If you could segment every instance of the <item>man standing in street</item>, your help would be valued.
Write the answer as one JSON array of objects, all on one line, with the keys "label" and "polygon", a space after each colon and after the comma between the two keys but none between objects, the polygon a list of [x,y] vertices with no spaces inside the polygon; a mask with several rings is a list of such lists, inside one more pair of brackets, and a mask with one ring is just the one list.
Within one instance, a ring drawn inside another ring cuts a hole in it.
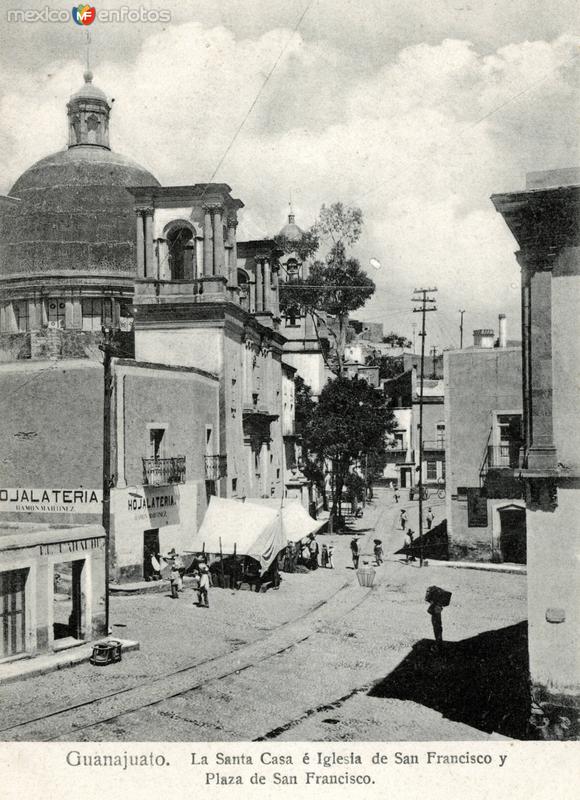
[{"label": "man standing in street", "polygon": [[171,596],[173,599],[177,599],[179,595],[180,588],[181,578],[180,572],[174,560],[170,568],[170,574]]},{"label": "man standing in street", "polygon": [[400,512],[400,520],[401,528],[404,532],[405,531],[407,522],[407,513],[405,509],[403,507]]},{"label": "man standing in street", "polygon": [[319,547],[318,543],[314,534],[311,534],[311,539],[309,544],[310,556],[310,569],[315,570],[319,567],[318,559],[319,551]]},{"label": "man standing in street", "polygon": [[210,585],[209,574],[209,569],[206,563],[201,563],[199,566],[200,578],[199,576],[198,595],[198,605],[202,608],[205,604],[205,607],[209,608],[209,589]]},{"label": "man standing in street", "polygon": [[426,516],[426,524],[427,530],[431,530],[434,519],[434,515],[431,507],[429,507]]},{"label": "man standing in street", "polygon": [[435,603],[431,603],[428,608],[427,611],[431,616],[433,630],[437,649],[439,654],[442,654],[443,650],[442,627],[442,613],[443,607]]},{"label": "man standing in street", "polygon": [[416,560],[413,554],[414,531],[410,527],[407,531],[405,538],[406,556],[406,563],[413,562]]},{"label": "man standing in street", "polygon": [[350,544],[354,569],[358,569],[359,559],[360,557],[358,539],[355,537],[353,537]]}]

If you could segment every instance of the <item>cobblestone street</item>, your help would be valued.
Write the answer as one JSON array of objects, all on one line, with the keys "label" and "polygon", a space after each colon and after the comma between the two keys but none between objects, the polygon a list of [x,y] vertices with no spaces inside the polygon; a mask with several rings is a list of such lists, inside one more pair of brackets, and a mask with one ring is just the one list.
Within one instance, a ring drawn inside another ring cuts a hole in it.
[{"label": "cobblestone street", "polygon": [[[390,490],[380,489],[360,520],[350,526],[362,535],[362,560],[372,563],[372,539],[382,537],[386,559],[371,590],[359,587],[350,557],[350,535],[320,536],[320,542],[335,542],[336,569],[285,575],[280,590],[263,593],[212,589],[210,610],[196,607],[196,594],[188,589],[175,601],[166,593],[113,598],[113,633],[140,640],[142,650],[127,655],[121,663],[100,669],[85,665],[8,686],[2,690],[3,739],[122,740],[195,741],[273,739],[298,740],[465,740],[525,736],[526,576],[408,564],[392,553],[401,547],[403,536]],[[437,657],[424,598],[427,585],[438,584],[453,592],[452,604],[444,613],[445,653]],[[417,503],[406,502],[411,526],[417,528]],[[440,522],[443,505],[434,505],[436,522]]]}]

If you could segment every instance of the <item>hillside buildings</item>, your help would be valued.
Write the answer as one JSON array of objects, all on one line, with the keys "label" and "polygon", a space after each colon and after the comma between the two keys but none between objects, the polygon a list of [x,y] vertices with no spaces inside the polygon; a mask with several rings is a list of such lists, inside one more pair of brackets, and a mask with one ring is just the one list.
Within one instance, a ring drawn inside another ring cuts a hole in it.
[{"label": "hillside buildings", "polygon": [[445,484],[445,430],[444,389],[442,380],[425,378],[423,382],[423,458],[419,464],[419,431],[420,379],[416,369],[412,367],[397,377],[383,382],[383,389],[390,399],[397,426],[387,444],[387,464],[384,474],[385,479],[394,480],[401,490],[412,490],[419,482],[419,468],[422,472],[422,483],[430,489],[437,489]]},{"label": "hillside buildings", "polygon": [[505,315],[500,315],[498,338],[492,328],[474,331],[474,345],[465,349],[444,352],[445,365],[446,511],[450,559],[525,563],[526,543],[525,506],[521,484],[513,475],[518,466],[521,441],[522,402],[521,397],[521,346],[508,346]]}]

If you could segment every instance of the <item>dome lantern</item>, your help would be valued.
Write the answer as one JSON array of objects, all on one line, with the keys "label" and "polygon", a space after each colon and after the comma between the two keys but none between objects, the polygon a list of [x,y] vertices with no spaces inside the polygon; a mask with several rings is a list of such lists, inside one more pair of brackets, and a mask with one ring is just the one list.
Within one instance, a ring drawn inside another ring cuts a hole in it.
[{"label": "dome lantern", "polygon": [[67,109],[69,128],[69,148],[81,145],[99,146],[109,149],[109,117],[111,107],[104,92],[92,84],[93,74],[88,68],[84,75],[84,84],[82,88],[71,96]]}]

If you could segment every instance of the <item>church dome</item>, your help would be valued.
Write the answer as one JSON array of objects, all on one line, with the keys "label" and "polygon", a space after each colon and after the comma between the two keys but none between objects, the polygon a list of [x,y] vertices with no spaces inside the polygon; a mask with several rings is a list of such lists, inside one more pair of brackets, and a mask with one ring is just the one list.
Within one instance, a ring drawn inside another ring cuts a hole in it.
[{"label": "church dome", "polygon": [[39,274],[69,272],[122,276],[135,273],[136,226],[132,195],[127,190],[127,186],[160,186],[155,177],[134,161],[111,151],[108,146],[108,122],[110,107],[104,93],[92,85],[92,75],[86,73],[84,87],[71,98],[68,104],[69,128],[69,148],[42,159],[25,171],[10,190],[9,195],[20,200],[19,204],[11,204],[0,212],[0,277],[15,276],[29,277]]},{"label": "church dome", "polygon": [[279,231],[279,236],[287,239],[291,241],[297,241],[303,237],[303,230],[295,223],[295,215],[291,212],[288,216],[288,223]]}]

